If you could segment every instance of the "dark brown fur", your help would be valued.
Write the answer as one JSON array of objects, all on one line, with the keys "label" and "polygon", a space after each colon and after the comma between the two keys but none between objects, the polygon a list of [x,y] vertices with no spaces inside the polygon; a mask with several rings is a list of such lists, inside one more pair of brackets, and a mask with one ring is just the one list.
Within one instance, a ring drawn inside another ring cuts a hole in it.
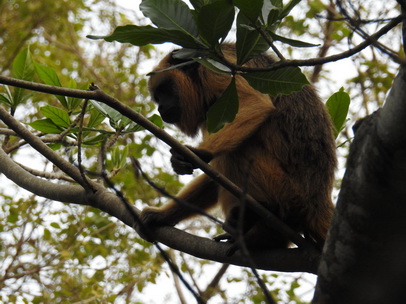
[{"label": "dark brown fur", "polygon": [[[230,82],[230,75],[217,74],[196,63],[181,69],[176,69],[152,75],[149,84],[152,95],[159,84],[169,79],[173,79],[183,112],[180,120],[176,125],[187,135],[194,136],[201,130],[205,136],[198,148],[210,152],[214,157],[210,164],[237,185],[246,189],[251,195],[298,232],[309,235],[322,245],[324,241],[331,221],[334,208],[330,198],[333,182],[336,163],[335,146],[330,119],[323,105],[312,86],[306,86],[299,92],[272,98],[255,90],[241,77],[237,75],[237,86],[240,104],[238,113],[235,120],[216,133],[209,135],[206,131],[205,121],[208,108],[222,93]],[[232,210],[240,205],[239,200],[203,174],[195,179],[179,193],[178,197],[204,209],[220,204],[229,223],[235,221]],[[252,227],[247,242],[249,246],[264,247],[287,247],[288,241],[282,236],[269,230],[255,213],[247,212],[245,220]],[[172,201],[161,208],[145,208],[141,216],[146,223],[165,224],[173,225],[184,219],[194,215],[194,212]],[[268,56],[263,54],[249,61],[246,66],[265,67],[274,61]],[[174,64],[175,59],[169,53],[154,70],[162,70]],[[226,44],[222,48],[224,55],[230,60],[234,60],[235,46]]]}]

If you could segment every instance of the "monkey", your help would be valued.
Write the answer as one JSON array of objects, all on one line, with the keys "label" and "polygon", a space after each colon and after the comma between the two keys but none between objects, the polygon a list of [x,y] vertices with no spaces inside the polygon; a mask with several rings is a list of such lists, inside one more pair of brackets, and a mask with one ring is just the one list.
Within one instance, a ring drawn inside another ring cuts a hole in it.
[{"label": "monkey", "polygon": [[[211,134],[206,131],[206,113],[230,83],[232,75],[216,73],[196,62],[174,68],[168,69],[185,61],[174,56],[176,50],[164,57],[154,70],[148,84],[151,95],[163,120],[178,127],[185,134],[194,138],[200,131],[203,135],[201,143],[195,148],[190,148],[194,153],[238,186],[247,191],[250,195],[297,232],[309,237],[322,248],[334,211],[331,195],[336,165],[335,142],[332,123],[325,107],[313,86],[305,85],[301,91],[273,97],[262,93],[251,87],[243,77],[237,74],[235,77],[239,101],[239,108],[234,121],[226,124],[220,131]],[[221,206],[225,219],[224,228],[227,234],[214,239],[235,242],[235,237],[230,232],[235,231],[242,211],[244,242],[249,249],[288,248],[291,242],[284,236],[269,228],[261,217],[248,207],[241,210],[241,200],[230,193],[205,174],[201,174],[194,179],[177,194],[177,198],[204,210],[208,210],[217,205]],[[196,211],[172,200],[161,208],[147,207],[141,212],[140,218],[146,226],[161,225],[173,226],[181,221],[196,215]],[[177,174],[191,174],[195,168],[190,161],[172,149],[171,166]],[[260,68],[267,67],[276,61],[269,53],[262,53],[250,59],[244,66]],[[236,49],[234,44],[224,42],[221,47],[222,55],[231,62],[236,62]],[[235,249],[227,253],[231,255]]]}]

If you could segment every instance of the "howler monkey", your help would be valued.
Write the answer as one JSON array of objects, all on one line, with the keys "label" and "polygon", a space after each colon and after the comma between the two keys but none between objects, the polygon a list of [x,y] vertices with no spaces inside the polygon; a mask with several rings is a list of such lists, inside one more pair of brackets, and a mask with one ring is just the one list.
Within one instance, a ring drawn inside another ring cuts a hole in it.
[{"label": "howler monkey", "polygon": [[[149,81],[149,88],[152,96],[164,121],[178,126],[181,131],[190,136],[195,136],[200,130],[203,134],[203,140],[197,148],[191,148],[195,153],[237,185],[241,187],[293,229],[312,238],[322,246],[331,221],[334,208],[330,197],[332,188],[336,163],[335,146],[330,118],[313,87],[307,85],[299,92],[271,97],[254,89],[240,76],[235,76],[239,100],[239,109],[234,121],[227,124],[217,133],[209,134],[206,129],[206,114],[208,110],[228,86],[231,79],[230,75],[216,73],[196,62],[153,74]],[[238,221],[241,201],[210,179],[205,173],[197,177],[176,196],[206,211],[219,203],[226,218],[226,226],[235,226]],[[285,237],[267,227],[256,213],[248,209],[244,213],[244,226],[245,240],[248,247],[275,248],[287,247],[289,242]],[[145,208],[140,215],[146,225],[175,225],[180,221],[196,214],[196,212],[173,200],[161,208]],[[172,166],[178,174],[190,174],[193,170],[193,166],[179,154],[172,152]],[[246,63],[247,67],[266,67],[275,61],[266,54],[260,54]],[[183,62],[175,57],[173,51],[161,61],[154,71],[163,70]],[[231,44],[223,44],[221,50],[228,60],[235,62],[235,47]]]}]

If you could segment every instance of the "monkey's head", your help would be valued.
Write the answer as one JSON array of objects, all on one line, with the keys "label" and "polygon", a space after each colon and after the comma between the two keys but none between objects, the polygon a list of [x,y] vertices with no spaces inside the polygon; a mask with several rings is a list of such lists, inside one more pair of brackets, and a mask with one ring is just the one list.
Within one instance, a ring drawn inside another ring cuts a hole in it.
[{"label": "monkey's head", "polygon": [[[230,76],[213,72],[196,62],[192,62],[173,69],[167,69],[188,61],[174,57],[174,52],[172,52],[163,58],[153,72],[158,72],[152,74],[148,84],[152,99],[158,106],[158,110],[162,118],[165,122],[177,125],[181,131],[190,136],[195,136],[201,127],[205,124],[206,118],[206,114],[209,108],[223,92],[230,82]],[[161,72],[158,71],[165,70]]]}]

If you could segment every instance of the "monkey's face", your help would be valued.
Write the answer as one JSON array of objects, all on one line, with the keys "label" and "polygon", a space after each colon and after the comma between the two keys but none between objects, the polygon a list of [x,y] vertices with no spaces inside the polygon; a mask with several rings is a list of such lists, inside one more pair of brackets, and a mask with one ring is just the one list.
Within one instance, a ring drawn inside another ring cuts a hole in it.
[{"label": "monkey's face", "polygon": [[158,110],[163,120],[168,123],[174,124],[181,121],[182,109],[180,105],[180,100],[176,88],[176,84],[170,79],[166,79],[160,83],[156,88],[152,89],[151,94],[153,99],[158,105]]}]

